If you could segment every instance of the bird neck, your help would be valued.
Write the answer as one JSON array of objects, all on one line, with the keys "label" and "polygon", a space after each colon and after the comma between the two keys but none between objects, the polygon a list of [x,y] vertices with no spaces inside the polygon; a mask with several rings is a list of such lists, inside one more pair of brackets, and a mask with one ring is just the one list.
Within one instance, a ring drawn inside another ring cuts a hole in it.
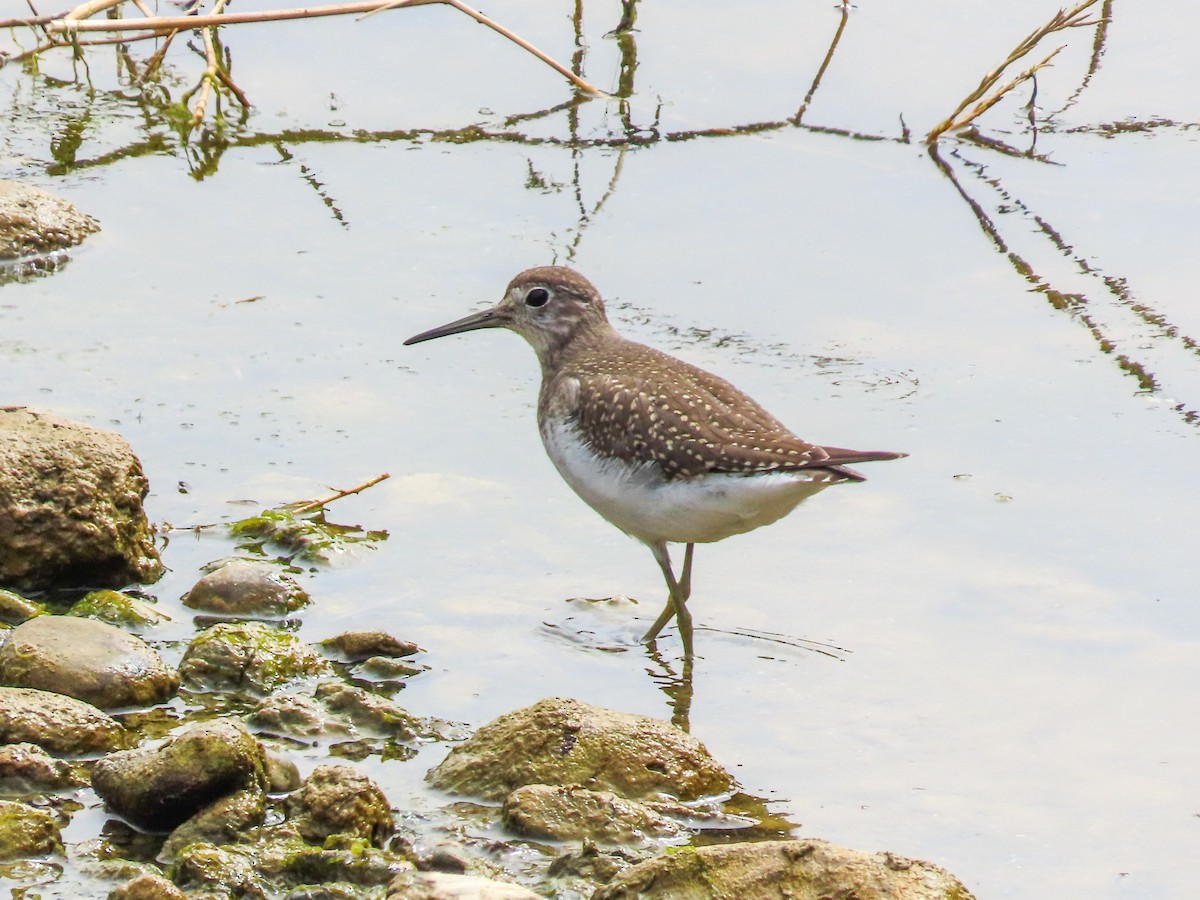
[{"label": "bird neck", "polygon": [[547,335],[551,339],[536,342],[530,341],[536,351],[541,367],[544,381],[550,379],[570,363],[571,359],[593,351],[608,343],[622,341],[621,337],[605,318],[596,320],[576,322],[577,326],[566,334]]}]

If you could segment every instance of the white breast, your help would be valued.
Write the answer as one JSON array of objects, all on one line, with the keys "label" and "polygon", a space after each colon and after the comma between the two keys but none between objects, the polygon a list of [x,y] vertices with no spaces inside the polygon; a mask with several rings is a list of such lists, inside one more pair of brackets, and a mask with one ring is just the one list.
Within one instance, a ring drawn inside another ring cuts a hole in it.
[{"label": "white breast", "polygon": [[542,422],[541,434],[546,451],[563,478],[587,504],[622,531],[649,544],[664,542],[697,543],[713,542],[772,523],[792,511],[802,501],[832,483],[828,473],[820,470],[752,475],[714,474],[691,480],[665,481],[656,465],[632,465],[616,460],[595,458],[575,427],[563,419]]}]

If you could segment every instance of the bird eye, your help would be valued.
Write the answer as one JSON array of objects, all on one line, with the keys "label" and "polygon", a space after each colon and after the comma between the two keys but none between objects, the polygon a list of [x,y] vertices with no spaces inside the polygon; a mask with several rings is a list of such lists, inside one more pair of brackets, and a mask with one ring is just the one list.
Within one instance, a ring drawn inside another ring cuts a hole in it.
[{"label": "bird eye", "polygon": [[528,292],[525,298],[526,305],[530,307],[539,307],[543,306],[549,301],[550,297],[549,291],[543,288],[534,288]]}]

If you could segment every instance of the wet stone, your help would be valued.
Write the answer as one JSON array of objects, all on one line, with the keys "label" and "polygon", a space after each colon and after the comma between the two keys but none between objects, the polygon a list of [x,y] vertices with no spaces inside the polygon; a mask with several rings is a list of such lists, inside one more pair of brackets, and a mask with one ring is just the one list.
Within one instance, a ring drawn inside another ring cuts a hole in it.
[{"label": "wet stone", "polygon": [[66,696],[34,689],[0,687],[0,742],[11,743],[27,742],[39,745],[51,753],[59,755],[77,755],[117,749],[125,744],[126,732],[118,722],[93,705]]},{"label": "wet stone", "polygon": [[390,657],[378,656],[372,656],[362,661],[356,670],[358,675],[375,680],[397,680],[404,679],[428,670],[427,666]]},{"label": "wet stone", "polygon": [[[93,787],[110,808],[140,828],[153,831],[165,831],[175,828],[221,799],[244,792],[257,795],[261,817],[267,786],[262,746],[239,724],[225,719],[189,726],[162,742],[112,754],[97,762],[92,773]],[[239,817],[233,831],[245,826],[246,801],[239,800],[231,805],[230,815]],[[223,827],[219,822],[204,833],[211,835]]]},{"label": "wet stone", "polygon": [[522,836],[543,840],[570,840],[587,839],[595,842],[613,844],[629,844],[643,842],[650,838],[678,837],[690,833],[683,826],[644,804],[624,799],[610,792],[593,791],[575,786],[564,787],[538,784],[525,786],[512,791],[504,801],[502,814],[505,826]]},{"label": "wet stone", "polygon": [[325,707],[308,694],[290,693],[272,695],[261,701],[248,717],[248,722],[256,728],[277,734],[304,737],[313,737],[323,735],[343,735],[352,731],[347,725],[332,717]]},{"label": "wet stone", "polygon": [[603,709],[574,700],[554,698],[504,715],[479,729],[474,736],[451,751],[427,776],[436,788],[497,801],[516,788],[529,784],[580,785],[593,790],[607,790],[629,799],[656,799],[663,796],[687,800],[723,793],[732,786],[732,778],[694,737],[662,720]]},{"label": "wet stone", "polygon": [[262,623],[217,624],[193,638],[180,664],[180,675],[185,685],[192,689],[212,690],[247,689],[264,695],[304,678],[331,674],[329,663],[295,636]]},{"label": "wet stone", "polygon": [[361,688],[339,682],[328,681],[317,686],[315,695],[329,710],[343,715],[356,726],[378,734],[404,739],[414,739],[420,729],[418,720],[392,701],[369,692]]},{"label": "wet stone", "polygon": [[84,785],[88,781],[76,773],[69,764],[48,754],[40,747],[31,743],[14,743],[0,746],[0,793],[12,796],[47,790],[56,790]]},{"label": "wet stone", "polygon": [[206,843],[197,843],[184,848],[173,861],[168,873],[171,880],[189,896],[197,896],[262,898],[267,896],[262,880],[255,870],[249,851],[234,847],[219,847]]},{"label": "wet stone", "polygon": [[293,890],[284,895],[284,900],[360,900],[364,895],[363,889],[359,886],[351,883],[337,882],[315,885],[304,885]]},{"label": "wet stone", "polygon": [[170,621],[170,617],[150,604],[121,592],[110,590],[97,590],[89,593],[72,605],[67,614],[71,616],[96,619],[118,627],[137,629]]},{"label": "wet stone", "polygon": [[41,256],[76,245],[88,235],[99,230],[98,224],[67,201],[41,188],[19,182],[0,180],[0,262],[28,256]]},{"label": "wet stone", "polygon": [[44,607],[39,603],[8,590],[0,589],[0,621],[16,625],[36,616],[44,613]]},{"label": "wet stone", "polygon": [[218,846],[239,842],[246,833],[263,822],[266,811],[265,785],[255,780],[244,787],[222,796],[204,806],[172,831],[164,842],[158,857],[163,860],[173,859],[186,847],[196,843],[207,842]]},{"label": "wet stone", "polygon": [[290,824],[308,842],[323,843],[330,835],[349,835],[359,837],[378,847],[393,833],[394,825],[391,809],[382,791],[366,776],[346,765],[326,764],[317,767],[297,792],[289,796],[286,805]]},{"label": "wet stone", "polygon": [[[402,855],[374,847],[361,838],[344,835],[329,836],[320,846],[315,846],[288,832],[285,824],[273,836],[267,835],[253,848],[256,870],[274,884],[284,883],[313,885],[331,882],[345,882],[365,886],[384,886],[398,873],[412,868],[412,862]],[[380,893],[373,891],[364,896],[379,897]]]},{"label": "wet stone", "polygon": [[251,560],[235,559],[225,563],[199,580],[182,599],[185,606],[218,615],[275,617],[289,614],[307,605],[311,599],[294,579],[275,565]]},{"label": "wet stone", "polygon": [[569,851],[556,858],[548,868],[548,874],[552,877],[578,877],[597,884],[604,884],[610,882],[617,874],[642,860],[620,848],[599,849],[593,842],[584,841],[579,849]]},{"label": "wet stone", "polygon": [[170,881],[161,876],[150,873],[143,873],[114,889],[108,895],[108,900],[186,900],[186,894]]},{"label": "wet stone", "polygon": [[[145,874],[160,875],[160,870],[151,863],[135,861],[114,856],[99,856],[99,841],[85,841],[81,843],[70,843],[66,844],[72,868],[91,890],[86,892],[97,898],[103,895],[103,887],[95,882],[104,882],[110,892],[125,883]],[[84,894],[86,889],[81,885],[76,896]]]},{"label": "wet stone", "polygon": [[322,647],[340,654],[346,661],[357,662],[376,656],[394,658],[410,656],[420,652],[420,648],[414,643],[400,640],[382,631],[351,631],[326,640],[321,643]]},{"label": "wet stone", "polygon": [[283,756],[268,749],[264,749],[265,770],[267,781],[267,789],[271,794],[290,792],[299,788],[302,783],[298,768],[294,762]]},{"label": "wet stone", "polygon": [[626,869],[594,894],[592,900],[665,900],[679,898],[702,900],[736,897],[740,900],[776,900],[781,897],[853,897],[858,900],[973,900],[973,895],[954,877],[935,864],[884,853],[866,853],[815,839],[732,844],[684,848]]},{"label": "wet stone", "polygon": [[519,885],[470,875],[430,872],[406,872],[399,875],[388,885],[387,900],[540,900],[539,895]]},{"label": "wet stone", "polygon": [[164,664],[156,652],[142,640],[106,623],[72,616],[38,616],[15,628],[0,649],[0,681],[12,686],[34,688],[74,697],[104,709],[158,704],[173,696],[179,684],[177,675]]},{"label": "wet stone", "polygon": [[62,852],[61,833],[53,815],[22,803],[0,800],[0,860],[9,860]]},{"label": "wet stone", "polygon": [[434,848],[428,857],[421,860],[418,867],[424,871],[432,871],[459,874],[466,873],[471,862],[459,844],[443,843]]},{"label": "wet stone", "polygon": [[81,586],[120,587],[133,582],[147,583],[158,579],[163,571],[142,504],[149,487],[140,463],[125,440],[117,434],[22,408],[0,408],[0,496],[6,499],[0,506],[0,582],[21,591]]}]

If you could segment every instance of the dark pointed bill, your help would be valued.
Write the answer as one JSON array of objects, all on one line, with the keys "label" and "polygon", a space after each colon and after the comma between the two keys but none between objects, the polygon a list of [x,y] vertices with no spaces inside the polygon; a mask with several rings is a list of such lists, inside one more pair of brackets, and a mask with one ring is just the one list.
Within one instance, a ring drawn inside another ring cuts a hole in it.
[{"label": "dark pointed bill", "polygon": [[500,327],[506,327],[509,321],[508,316],[496,306],[415,335],[404,341],[404,345],[409,345],[449,335],[480,329]]}]

